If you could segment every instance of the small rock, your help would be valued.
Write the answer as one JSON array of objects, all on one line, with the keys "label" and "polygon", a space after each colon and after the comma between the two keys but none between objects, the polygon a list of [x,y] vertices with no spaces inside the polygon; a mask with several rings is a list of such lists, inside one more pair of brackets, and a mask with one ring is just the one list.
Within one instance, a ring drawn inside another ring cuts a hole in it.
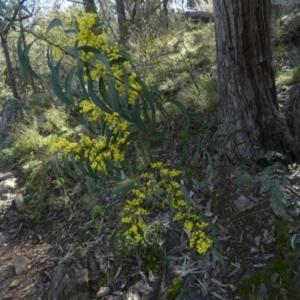
[{"label": "small rock", "polygon": [[247,199],[248,198],[244,196],[240,196],[237,200],[234,201],[235,205],[239,212],[240,211],[244,211],[252,209],[254,207],[254,203]]},{"label": "small rock", "polygon": [[4,173],[0,173],[0,182],[1,182],[7,179],[8,178],[14,177],[12,173],[10,172],[6,172]]},{"label": "small rock", "polygon": [[89,300],[90,298],[88,279],[88,270],[86,269],[70,268],[63,264],[59,264],[54,270],[51,284],[48,293],[48,300]]},{"label": "small rock", "polygon": [[14,178],[9,178],[1,182],[0,183],[0,194],[3,194],[10,190],[11,190],[15,189],[17,185],[16,180],[16,178],[12,177]]},{"label": "small rock", "polygon": [[96,297],[97,298],[103,297],[107,295],[111,292],[109,287],[101,287],[98,291]]},{"label": "small rock", "polygon": [[27,258],[21,255],[17,255],[19,256],[14,260],[13,265],[15,267],[15,271],[17,275],[18,274],[25,270],[28,260]]},{"label": "small rock", "polygon": [[227,262],[225,262],[220,268],[218,273],[217,276],[221,278],[225,278],[228,277],[229,273],[230,275],[230,264]]},{"label": "small rock", "polygon": [[26,207],[25,208],[25,204],[23,196],[21,193],[18,193],[15,198],[14,201],[15,206],[18,211],[20,212],[24,211]]},{"label": "small rock", "polygon": [[3,201],[7,201],[9,198],[9,194],[5,194],[1,196],[1,200]]},{"label": "small rock", "polygon": [[198,289],[196,284],[198,283],[197,279],[195,276],[191,275],[192,276],[188,276],[183,285],[178,296],[177,296],[176,300],[204,300],[204,298],[202,294],[200,289],[199,288]]},{"label": "small rock", "polygon": [[2,246],[5,242],[7,238],[6,239],[6,235],[5,237],[0,231],[0,246]]},{"label": "small rock", "polygon": [[11,289],[12,288],[19,286],[19,285],[21,281],[20,279],[15,279],[10,285]]},{"label": "small rock", "polygon": [[141,299],[139,295],[138,294],[132,293],[130,292],[127,296],[126,294],[126,299],[129,300],[140,300]]}]

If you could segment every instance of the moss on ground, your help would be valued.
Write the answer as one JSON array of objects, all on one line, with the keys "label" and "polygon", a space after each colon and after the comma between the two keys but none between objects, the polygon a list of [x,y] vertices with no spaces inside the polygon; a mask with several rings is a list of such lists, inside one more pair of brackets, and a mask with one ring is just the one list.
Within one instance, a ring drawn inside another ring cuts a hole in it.
[{"label": "moss on ground", "polygon": [[296,259],[296,254],[292,248],[290,243],[289,230],[293,223],[289,223],[280,219],[276,219],[275,223],[276,229],[276,239],[275,250],[277,257],[261,270],[254,272],[252,276],[241,284],[238,290],[239,295],[247,298],[242,299],[267,299],[263,295],[259,295],[259,287],[263,282],[266,286],[270,294],[266,297],[272,297],[272,299],[299,299],[300,291],[296,284],[296,280],[293,269]]},{"label": "moss on ground", "polygon": [[148,247],[146,250],[144,258],[145,270],[145,274],[148,275],[151,270],[154,273],[158,273],[161,268],[161,260],[162,254],[160,250],[153,248]]},{"label": "moss on ground", "polygon": [[183,283],[181,279],[174,279],[171,286],[168,290],[168,300],[175,300],[180,293]]}]

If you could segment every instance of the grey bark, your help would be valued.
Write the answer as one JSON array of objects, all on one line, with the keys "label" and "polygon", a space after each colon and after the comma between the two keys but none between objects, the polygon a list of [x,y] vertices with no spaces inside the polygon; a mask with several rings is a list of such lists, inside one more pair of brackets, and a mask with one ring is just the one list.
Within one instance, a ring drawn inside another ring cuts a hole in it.
[{"label": "grey bark", "polygon": [[116,0],[116,5],[118,17],[119,35],[120,36],[119,41],[123,46],[127,47],[128,41],[128,30],[126,22],[125,8],[124,1],[122,0]]},{"label": "grey bark", "polygon": [[6,37],[4,34],[0,33],[1,43],[5,59],[6,66],[11,88],[13,95],[14,98],[21,99],[20,95],[19,94],[15,77],[13,71],[11,59]]},{"label": "grey bark", "polygon": [[86,13],[93,13],[97,14],[97,10],[94,0],[83,0],[84,9]]},{"label": "grey bark", "polygon": [[[16,22],[18,14],[19,14],[19,9],[14,9],[11,17],[6,17],[6,19],[10,21],[9,22],[5,27],[0,33],[1,44],[4,54],[7,70],[13,95],[16,99],[21,99],[20,95],[18,91],[17,85],[13,72],[12,64],[10,56],[10,54],[7,42],[7,37],[10,31],[11,27],[11,25],[15,22]],[[21,0],[17,2],[19,5],[23,5],[26,1],[27,0]],[[23,19],[28,18],[30,15],[23,17]]]},{"label": "grey bark", "polygon": [[131,18],[130,16],[131,23],[134,23],[135,17],[137,13],[140,9],[140,4],[144,2],[143,0],[134,0],[133,8],[131,12]]},{"label": "grey bark", "polygon": [[219,134],[229,135],[240,129],[244,130],[237,133],[227,142],[226,146],[249,159],[257,160],[268,151],[280,151],[282,135],[281,120],[279,116],[273,70],[271,64],[270,25],[271,0],[214,0],[217,56],[218,89],[220,102],[219,111],[219,118],[222,123],[219,127]]},{"label": "grey bark", "polygon": [[169,0],[163,0],[163,7],[162,11],[163,15],[163,21],[165,28],[168,28],[168,4]]}]

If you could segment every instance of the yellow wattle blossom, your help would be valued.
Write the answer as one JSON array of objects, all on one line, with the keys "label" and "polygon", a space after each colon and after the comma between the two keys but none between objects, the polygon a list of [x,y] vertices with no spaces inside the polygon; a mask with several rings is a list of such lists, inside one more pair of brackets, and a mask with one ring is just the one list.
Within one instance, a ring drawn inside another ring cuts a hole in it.
[{"label": "yellow wattle blossom", "polygon": [[80,109],[80,113],[89,115],[89,121],[96,121],[101,117],[103,117],[107,127],[111,129],[117,138],[112,142],[107,143],[107,139],[106,136],[100,136],[96,138],[92,138],[81,133],[78,135],[77,142],[71,142],[64,138],[54,135],[48,143],[50,144],[50,149],[51,153],[57,152],[61,155],[67,155],[71,153],[75,153],[74,158],[75,161],[81,161],[88,160],[92,169],[99,172],[107,172],[106,160],[111,160],[118,164],[125,159],[125,149],[120,151],[119,145],[128,145],[130,142],[126,142],[126,138],[129,134],[129,124],[121,118],[118,113],[109,114],[104,112],[99,108],[90,100],[84,100],[79,105]]},{"label": "yellow wattle blossom", "polygon": [[[92,13],[88,13],[77,18],[79,31],[77,41],[78,39],[78,46],[88,46],[98,50],[107,58],[110,63],[118,60],[121,57],[119,49],[117,45],[110,46],[108,36],[104,33],[97,35],[93,32],[93,27],[96,25],[97,15]],[[102,61],[96,58],[93,52],[82,52],[80,59],[87,65],[89,65],[91,79],[94,81],[106,76],[111,76]],[[142,88],[136,81],[137,75],[134,71],[133,73],[129,60],[121,63],[128,74],[129,85],[128,96],[128,105],[134,105]],[[125,77],[124,72],[117,63],[111,66],[115,80],[116,78],[115,88],[121,97],[126,92],[126,84],[124,83]],[[84,81],[88,81],[88,75],[84,74]],[[84,66],[83,70],[88,73],[88,68]]]}]

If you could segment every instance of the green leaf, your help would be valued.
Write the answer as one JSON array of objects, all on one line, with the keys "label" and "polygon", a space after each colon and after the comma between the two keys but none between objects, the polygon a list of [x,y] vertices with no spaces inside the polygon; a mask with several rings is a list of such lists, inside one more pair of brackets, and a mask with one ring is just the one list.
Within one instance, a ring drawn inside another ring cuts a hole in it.
[{"label": "green leaf", "polygon": [[30,25],[29,32],[34,33],[34,27],[40,25],[36,22],[34,22]]},{"label": "green leaf", "polygon": [[133,137],[137,135],[137,133],[138,132],[134,131],[130,133],[126,138],[124,143],[119,146],[120,151],[122,151],[127,147],[129,142],[133,139]]},{"label": "green leaf", "polygon": [[79,167],[81,171],[84,176],[89,177],[89,173],[84,166],[82,161],[80,160],[76,162]]},{"label": "green leaf", "polygon": [[124,66],[124,65],[120,63],[118,66],[123,72],[124,78],[124,85],[125,85],[123,94],[120,100],[120,102],[121,106],[127,108],[129,104],[128,103],[128,98],[129,84],[129,80],[128,76],[127,71]]},{"label": "green leaf", "polygon": [[8,24],[10,23],[6,20],[2,19],[0,21],[0,31],[4,32],[5,29],[7,24]]},{"label": "green leaf", "polygon": [[119,98],[119,97],[118,93],[115,87],[113,82],[110,79],[108,82],[109,89],[112,96],[111,99],[112,100],[110,104],[110,106],[115,113],[120,107]]},{"label": "green leaf", "polygon": [[36,78],[40,78],[40,76],[34,71],[29,63],[27,55],[31,47],[36,40],[29,44],[23,52],[22,48],[22,44],[21,35],[18,40],[17,47],[17,52],[20,62],[22,66],[25,70],[27,72],[31,75]]},{"label": "green leaf", "polygon": [[129,54],[126,52],[122,50],[119,52],[122,57],[126,59],[125,60],[129,62],[131,66],[132,69],[136,68],[134,66],[134,64],[131,58],[130,54]]},{"label": "green leaf", "polygon": [[212,250],[218,258],[221,263],[223,264],[224,262],[224,258],[222,252],[221,253],[220,249],[216,249],[215,247],[211,247]]},{"label": "green leaf", "polygon": [[59,69],[62,59],[62,57],[52,71],[51,74],[51,81],[53,89],[53,90],[59,99],[68,104],[73,104],[73,102],[72,98],[69,98],[62,90],[59,81]]},{"label": "green leaf", "polygon": [[112,195],[122,193],[126,193],[134,189],[138,189],[139,187],[137,185],[131,184],[127,184],[129,185],[124,185],[113,190],[111,194]]},{"label": "green leaf", "polygon": [[111,101],[110,98],[110,97],[107,91],[105,86],[104,79],[102,76],[101,78],[99,78],[98,86],[100,94],[105,102],[106,102],[107,105],[109,105]]},{"label": "green leaf", "polygon": [[184,194],[184,198],[187,204],[190,205],[191,203],[191,201],[188,190],[187,189],[184,185],[180,183],[180,187]]},{"label": "green leaf", "polygon": [[[115,245],[116,241],[122,239],[120,240],[124,240],[124,236],[122,235],[128,230],[127,226],[126,228],[120,226],[120,227],[115,230],[114,231],[109,240],[109,249],[112,254],[116,257],[119,257],[116,252],[117,247]],[[122,249],[125,245],[124,244],[124,241],[122,241]]]},{"label": "green leaf", "polygon": [[31,13],[27,7],[25,5],[19,4],[20,5],[15,5],[13,6],[13,10],[22,10],[26,12],[30,15],[31,15]]},{"label": "green leaf", "polygon": [[185,166],[187,162],[188,158],[188,148],[186,144],[183,144],[183,155],[181,163],[181,166]]},{"label": "green leaf", "polygon": [[129,113],[132,119],[132,122],[140,129],[143,131],[149,131],[149,130],[142,120],[140,116],[138,111],[136,110],[134,111],[128,111],[128,115]]},{"label": "green leaf", "polygon": [[64,25],[62,21],[58,18],[54,18],[50,23],[47,28],[46,33],[46,34],[53,28],[58,26],[62,27],[63,31],[64,29]]},{"label": "green leaf", "polygon": [[88,77],[88,89],[89,95],[92,101],[102,110],[107,113],[112,114],[112,110],[105,105],[98,96],[95,91],[94,88],[93,82],[89,74]]},{"label": "green leaf", "polygon": [[[154,124],[156,119],[156,111],[153,102],[153,97],[149,91],[148,87],[145,84],[138,76],[136,79],[136,81],[142,88],[142,93],[143,93],[148,104],[150,108],[151,112],[151,116],[149,116],[149,119],[150,125]],[[143,112],[146,113],[146,111]]]},{"label": "green leaf", "polygon": [[68,30],[64,30],[65,34],[74,33],[74,34],[78,34],[78,30],[74,29],[66,29]]},{"label": "green leaf", "polygon": [[98,60],[102,62],[106,67],[112,77],[114,77],[114,74],[108,61],[106,57],[100,53],[98,49],[88,46],[82,46],[78,47],[78,49],[79,51],[90,52],[94,53],[94,56],[93,54],[92,59]]},{"label": "green leaf", "polygon": [[82,62],[79,62],[77,66],[78,68],[78,77],[84,96],[84,97],[89,99],[89,95],[86,89],[86,87],[83,77],[84,79],[84,73],[83,68],[84,66]]},{"label": "green leaf", "polygon": [[8,11],[8,9],[6,5],[5,5],[3,1],[0,1],[0,10],[4,10]]},{"label": "green leaf", "polygon": [[49,68],[51,71],[51,73],[54,69],[55,64],[53,56],[52,47],[52,45],[49,45],[47,51],[47,64]]},{"label": "green leaf", "polygon": [[55,162],[56,168],[60,174],[61,175],[62,175],[63,177],[64,173],[60,166],[60,161],[58,157],[58,153],[56,151],[55,156]]},{"label": "green leaf", "polygon": [[91,166],[91,163],[89,158],[87,158],[86,161],[86,166],[90,177],[94,178],[96,181],[98,177],[94,171]]},{"label": "green leaf", "polygon": [[70,53],[71,55],[77,59],[79,59],[79,57],[80,57],[77,49],[73,47],[68,46],[64,46],[63,49]]},{"label": "green leaf", "polygon": [[72,83],[75,70],[76,72],[77,66],[76,66],[71,69],[71,70],[68,74],[65,82],[65,86],[66,96],[70,99],[72,99]]},{"label": "green leaf", "polygon": [[64,166],[68,174],[74,178],[79,178],[80,176],[75,172],[74,172],[70,166],[68,157],[69,156],[65,155],[64,154],[63,159]]},{"label": "green leaf", "polygon": [[167,201],[170,209],[169,214],[170,223],[171,222],[173,222],[173,219],[175,214],[175,210],[172,204],[172,198],[170,193],[168,193],[167,196]]},{"label": "green leaf", "polygon": [[108,168],[108,170],[120,171],[123,169],[119,167],[118,167],[113,163],[111,163],[113,162],[109,160],[105,160],[107,161],[105,162]]},{"label": "green leaf", "polygon": [[182,113],[185,124],[185,130],[187,130],[190,124],[190,118],[187,111],[185,106],[180,102],[176,100],[168,100],[167,102],[173,103],[175,105],[179,108]]}]

